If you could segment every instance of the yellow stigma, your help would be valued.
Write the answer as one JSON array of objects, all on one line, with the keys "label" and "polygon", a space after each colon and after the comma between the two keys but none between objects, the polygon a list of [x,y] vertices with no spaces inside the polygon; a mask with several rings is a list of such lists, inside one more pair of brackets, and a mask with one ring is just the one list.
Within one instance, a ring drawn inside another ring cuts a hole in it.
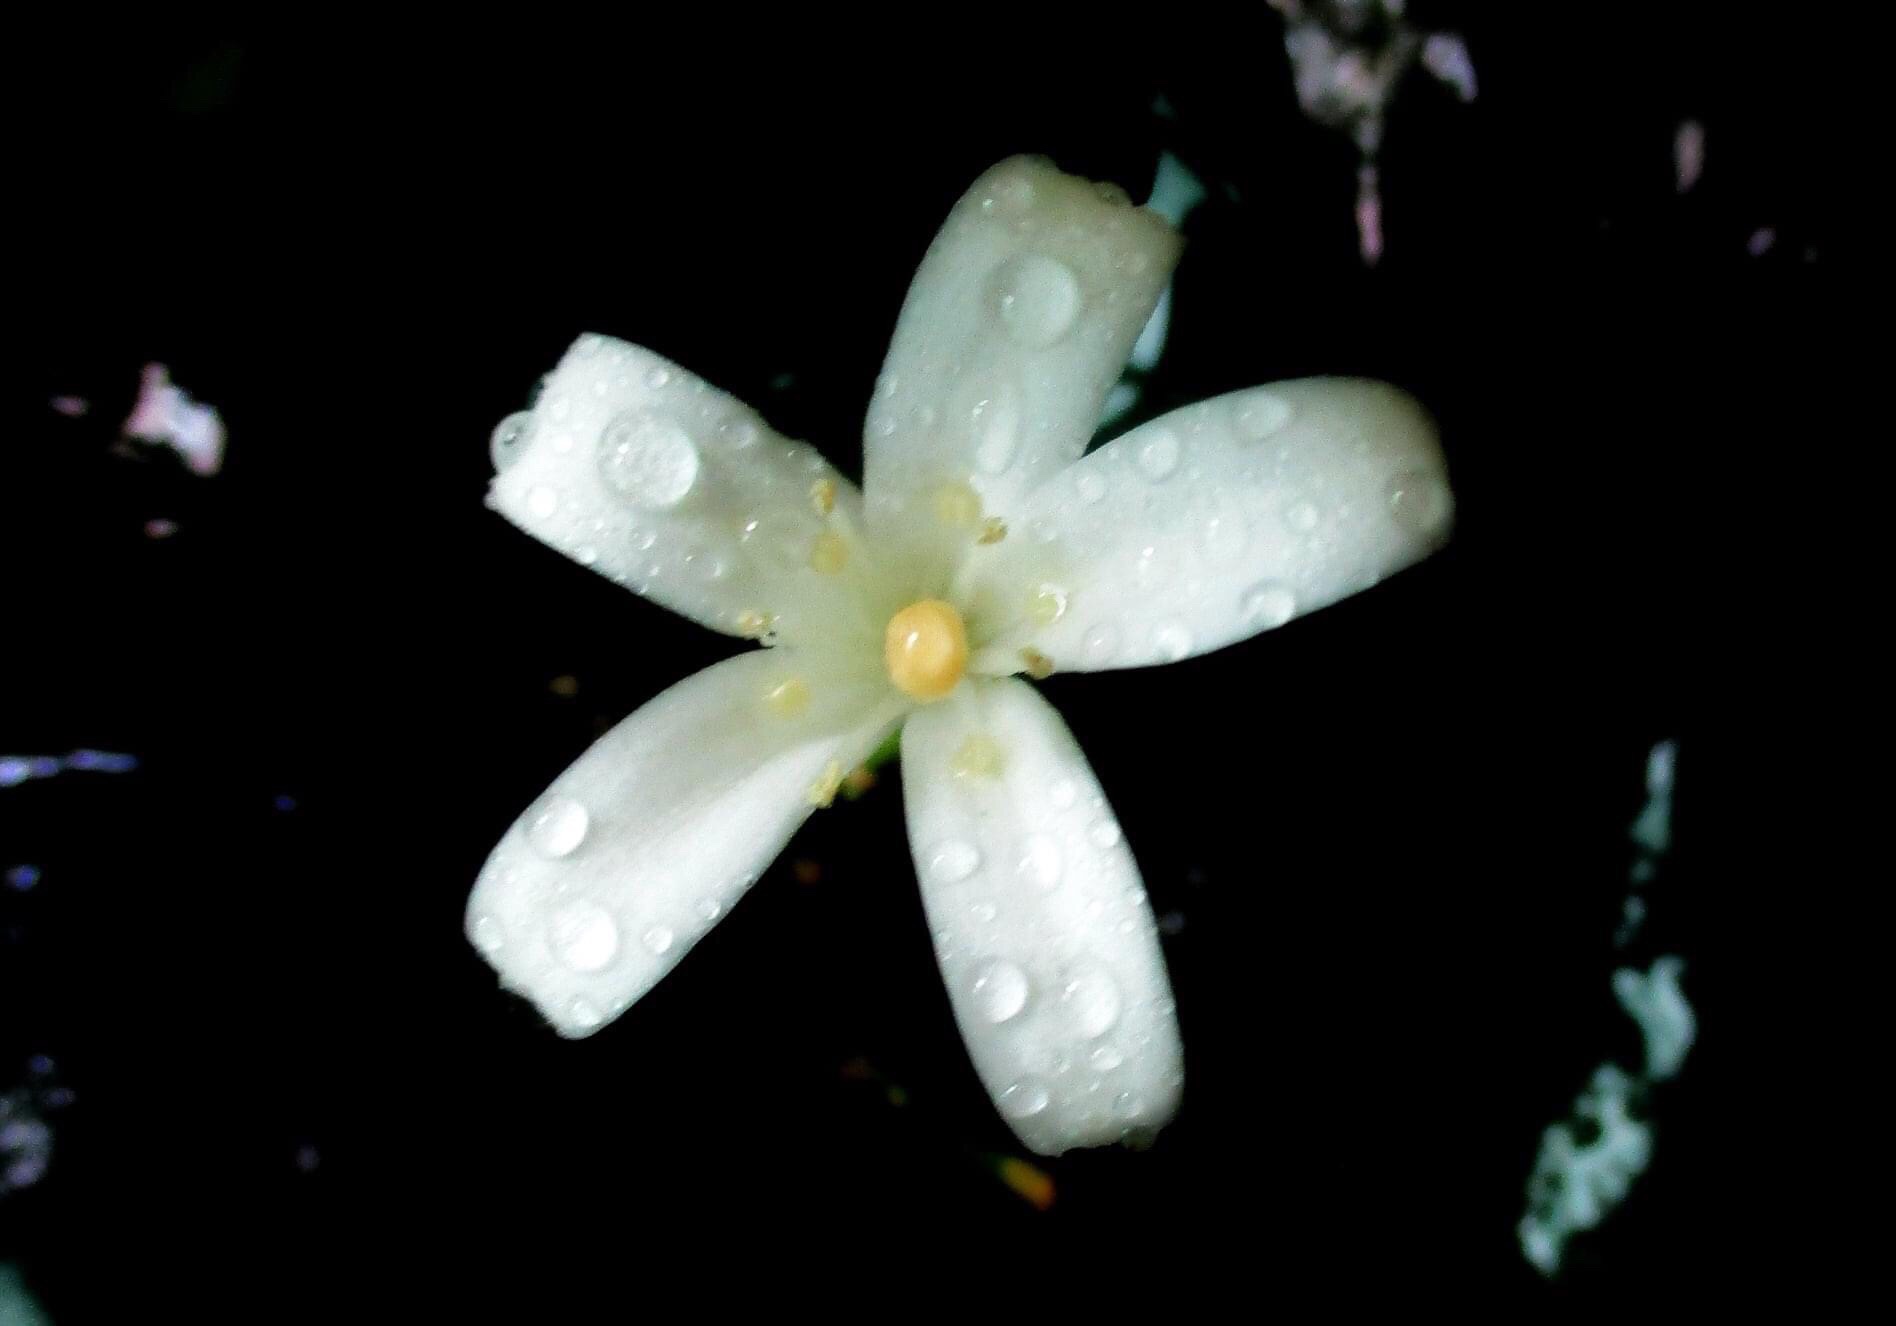
[{"label": "yellow stigma", "polygon": [[892,682],[906,694],[921,701],[939,700],[951,692],[964,674],[968,656],[966,630],[959,612],[949,603],[927,598],[908,605],[891,617],[885,632],[885,662]]}]

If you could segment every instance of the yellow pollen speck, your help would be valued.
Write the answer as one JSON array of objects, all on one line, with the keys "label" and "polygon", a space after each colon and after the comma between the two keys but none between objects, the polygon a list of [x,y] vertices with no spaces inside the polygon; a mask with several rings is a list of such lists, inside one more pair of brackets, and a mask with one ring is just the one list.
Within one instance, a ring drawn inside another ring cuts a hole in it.
[{"label": "yellow pollen speck", "polygon": [[1005,538],[1007,533],[1007,527],[1004,521],[998,517],[990,517],[985,522],[976,542],[982,545],[991,545],[999,542]]},{"label": "yellow pollen speck", "polygon": [[841,761],[831,760],[826,765],[818,780],[812,784],[808,791],[807,797],[810,804],[820,809],[830,807],[843,781],[844,773]]},{"label": "yellow pollen speck", "polygon": [[961,615],[952,604],[928,598],[908,605],[892,616],[885,631],[885,663],[892,682],[907,695],[922,701],[938,700],[951,693],[965,672],[968,655],[966,631]]},{"label": "yellow pollen speck", "polygon": [[793,717],[805,711],[809,705],[810,693],[807,683],[801,678],[793,676],[780,682],[765,693],[764,702],[773,713],[783,717]]},{"label": "yellow pollen speck", "polygon": [[812,505],[817,514],[826,517],[832,513],[835,507],[836,485],[832,479],[825,478],[815,482],[809,492]]},{"label": "yellow pollen speck", "polygon": [[984,734],[976,733],[966,737],[950,759],[950,771],[956,778],[997,778],[1003,772],[1005,762],[1002,750],[992,738]]},{"label": "yellow pollen speck", "polygon": [[935,490],[933,497],[934,512],[939,523],[952,528],[970,528],[980,521],[982,505],[979,495],[965,482],[945,484]]},{"label": "yellow pollen speck", "polygon": [[771,618],[765,613],[755,610],[747,610],[740,613],[735,622],[740,635],[758,640],[768,634],[771,628]]},{"label": "yellow pollen speck", "polygon": [[845,539],[835,531],[825,530],[817,535],[814,541],[810,558],[810,566],[819,573],[832,575],[840,573],[848,562],[849,548]]},{"label": "yellow pollen speck", "polygon": [[1041,626],[1050,625],[1062,616],[1066,608],[1066,594],[1055,585],[1042,584],[1030,594],[1027,607],[1028,615]]},{"label": "yellow pollen speck", "polygon": [[1038,650],[1029,647],[1021,650],[1020,655],[1028,675],[1037,680],[1044,679],[1056,671],[1052,660]]}]

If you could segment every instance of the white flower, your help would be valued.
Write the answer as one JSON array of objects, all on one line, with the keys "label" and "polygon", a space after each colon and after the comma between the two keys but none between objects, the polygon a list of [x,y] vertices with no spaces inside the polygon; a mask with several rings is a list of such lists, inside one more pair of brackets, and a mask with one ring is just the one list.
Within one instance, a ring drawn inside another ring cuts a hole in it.
[{"label": "white flower", "polygon": [[1441,456],[1425,413],[1397,389],[1358,379],[1310,379],[1233,393],[1168,414],[1083,457],[1111,388],[1179,255],[1175,230],[1119,193],[1021,157],[989,170],[955,208],[916,274],[867,417],[863,492],[807,446],[776,435],[755,412],[649,351],[597,336],[582,337],[550,377],[534,408],[497,429],[492,505],[526,531],[633,590],[713,629],[770,645],[708,668],[658,696],[593,745],[507,833],[484,868],[468,905],[468,933],[508,986],[529,996],[562,1035],[588,1035],[636,1001],[734,904],[804,821],[898,724],[910,844],[954,1013],[984,1084],[1022,1142],[1042,1154],[1113,1141],[1171,1118],[1184,1080],[1174,1004],[1139,870],[1093,774],[1061,718],[1017,675],[1152,665],[1220,648],[1337,600],[1421,558],[1445,536],[1451,505]]}]

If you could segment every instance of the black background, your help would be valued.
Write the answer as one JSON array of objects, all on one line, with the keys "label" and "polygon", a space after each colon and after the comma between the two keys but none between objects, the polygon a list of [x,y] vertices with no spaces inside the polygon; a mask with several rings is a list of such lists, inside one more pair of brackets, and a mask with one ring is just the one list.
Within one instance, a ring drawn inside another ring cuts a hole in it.
[{"label": "black background", "polygon": [[[509,32],[97,33],[42,43],[16,85],[15,350],[5,389],[5,752],[133,751],[135,774],[71,774],[0,791],[0,857],[42,867],[37,888],[0,894],[0,1089],[45,1053],[70,1091],[46,1178],[0,1202],[0,1240],[58,1320],[125,1320],[132,1304],[271,1318],[333,1293],[370,1317],[526,1290],[565,1311],[748,1299],[897,1315],[965,1291],[1004,1311],[1090,1292],[1279,1305],[1447,1287],[1476,1298],[1753,1283],[1841,1257],[1807,1188],[1829,1180],[1770,1120],[1787,1029],[1767,975],[1800,941],[1754,947],[1759,923],[1794,925],[1796,730],[1776,706],[1829,603],[1797,565],[1822,540],[1817,479],[1786,459],[1825,444],[1810,407],[1852,273],[1835,232],[1854,158],[1825,73],[1830,38],[1723,6],[1646,15],[1411,6],[1467,35],[1482,90],[1471,107],[1416,72],[1396,98],[1382,156],[1386,256],[1367,271],[1355,252],[1355,149],[1297,112],[1277,16],[1104,20],[1090,42],[995,15],[855,20],[828,33],[568,19]],[[1080,1152],[1047,1164],[1059,1198],[1038,1213],[996,1180],[990,1158],[1017,1150],[967,1063],[939,985],[901,828],[899,777],[815,819],[734,913],[634,1010],[586,1042],[562,1042],[496,983],[461,933],[467,887],[510,820],[600,731],[729,645],[560,558],[484,509],[489,432],[582,330],[622,336],[680,361],[859,474],[860,418],[909,275],[950,204],[987,164],[1029,150],[1144,197],[1159,149],[1176,151],[1211,187],[1189,224],[1170,343],[1141,415],[1258,382],[1319,372],[1377,375],[1416,391],[1440,418],[1461,510],[1455,543],[1423,567],[1281,631],[1184,665],[1047,681],[1112,799],[1161,913],[1189,1059],[1186,1107],[1151,1150]],[[1605,1057],[1636,1063],[1638,1037],[1608,989],[1614,966],[1679,952],[1701,1032],[1682,1077],[1654,1096],[1655,1164],[1550,1285],[1523,1262],[1513,1231],[1539,1138]],[[112,451],[142,363],[159,360],[231,430],[224,472],[194,479],[168,453]],[[1648,748],[1681,740],[1675,840],[1635,945],[1614,950]],[[1676,192],[1672,134],[1687,117],[1707,126],[1704,180]],[[75,421],[47,408],[62,393],[94,403]]]}]

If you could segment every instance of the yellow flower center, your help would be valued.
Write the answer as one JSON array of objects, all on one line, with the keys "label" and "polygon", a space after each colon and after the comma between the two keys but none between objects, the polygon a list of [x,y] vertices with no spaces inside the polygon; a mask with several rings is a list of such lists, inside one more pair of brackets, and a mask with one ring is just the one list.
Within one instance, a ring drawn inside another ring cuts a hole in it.
[{"label": "yellow flower center", "polygon": [[965,672],[968,655],[966,630],[960,614],[949,602],[927,599],[910,604],[893,615],[885,631],[885,662],[892,682],[907,695],[924,702],[942,699],[954,689]]}]

